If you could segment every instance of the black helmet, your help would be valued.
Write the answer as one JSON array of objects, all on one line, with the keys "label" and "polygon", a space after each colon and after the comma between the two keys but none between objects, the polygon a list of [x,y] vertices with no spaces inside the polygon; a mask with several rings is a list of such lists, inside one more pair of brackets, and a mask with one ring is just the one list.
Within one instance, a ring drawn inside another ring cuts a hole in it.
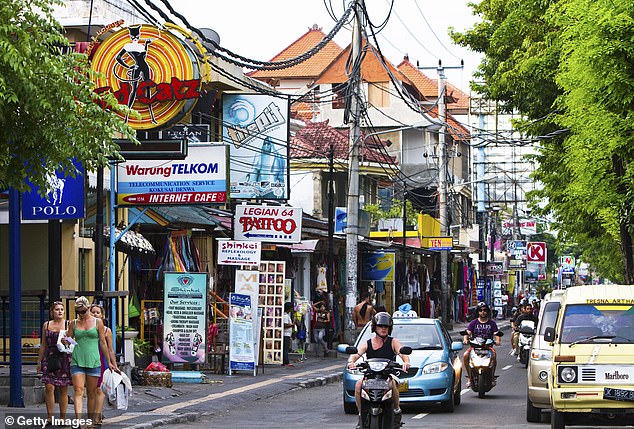
[{"label": "black helmet", "polygon": [[485,302],[479,302],[476,307],[477,311],[481,310],[479,309],[484,309],[489,313],[490,313],[490,309],[489,305]]},{"label": "black helmet", "polygon": [[379,325],[388,326],[388,335],[391,335],[393,328],[393,322],[392,318],[389,313],[385,312],[379,312],[373,316],[372,320],[371,331],[376,333],[376,326]]}]

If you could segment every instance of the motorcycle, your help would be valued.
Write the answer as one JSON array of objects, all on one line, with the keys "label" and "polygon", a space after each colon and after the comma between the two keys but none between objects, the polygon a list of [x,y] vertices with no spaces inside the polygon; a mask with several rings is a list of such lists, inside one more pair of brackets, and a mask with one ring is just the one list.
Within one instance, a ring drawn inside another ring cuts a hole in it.
[{"label": "motorcycle", "polygon": [[[493,388],[495,379],[494,368],[495,361],[492,350],[494,342],[492,339],[487,339],[480,337],[473,337],[468,340],[470,347],[467,372],[471,382],[471,389],[478,394],[478,398],[484,398],[486,392],[488,392]],[[499,337],[503,336],[502,331],[497,331],[494,335]],[[467,335],[467,330],[461,332],[461,335]]]},{"label": "motorcycle", "polygon": [[[399,376],[402,368],[399,363],[388,359],[372,358],[356,364],[357,368],[363,375],[363,379],[361,389],[361,415],[362,429],[394,429],[394,406],[392,396],[392,375]],[[412,351],[411,347],[403,346],[400,350],[400,354],[409,355]],[[350,346],[346,348],[346,354],[357,354],[357,347]]]},{"label": "motorcycle", "polygon": [[530,353],[530,349],[532,344],[532,340],[535,334],[535,325],[534,321],[530,320],[523,320],[517,330],[518,334],[518,348],[517,352],[520,363],[524,365],[527,369]]}]

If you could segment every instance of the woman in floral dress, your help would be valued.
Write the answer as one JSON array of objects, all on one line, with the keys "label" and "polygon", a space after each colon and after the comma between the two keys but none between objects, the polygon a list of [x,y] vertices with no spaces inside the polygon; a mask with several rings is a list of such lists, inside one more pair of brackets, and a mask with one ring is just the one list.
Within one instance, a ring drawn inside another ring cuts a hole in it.
[{"label": "woman in floral dress", "polygon": [[[60,419],[65,419],[68,405],[68,387],[71,383],[70,366],[71,355],[69,354],[60,352],[57,347],[58,336],[61,331],[67,329],[67,323],[65,317],[65,309],[62,302],[54,302],[51,307],[50,312],[51,319],[43,324],[42,329],[41,343],[38,358],[36,371],[42,374],[42,381],[45,385],[45,399],[47,411],[47,426],[51,424],[54,413],[55,401],[54,391],[57,386],[58,392],[60,415]],[[60,364],[60,368],[53,371],[48,362],[53,360],[59,360]]]}]

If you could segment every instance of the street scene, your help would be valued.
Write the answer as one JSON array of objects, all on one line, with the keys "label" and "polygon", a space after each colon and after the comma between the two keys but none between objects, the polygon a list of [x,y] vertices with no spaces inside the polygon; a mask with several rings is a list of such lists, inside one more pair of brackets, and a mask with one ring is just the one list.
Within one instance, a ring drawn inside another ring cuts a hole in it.
[{"label": "street scene", "polygon": [[0,6],[0,130],[5,149],[0,155],[0,410],[5,427],[139,428],[164,427],[316,427],[382,429],[405,427],[584,427],[631,426],[634,419],[634,199],[632,195],[632,35],[634,31],[634,4],[626,0],[467,1],[381,0],[240,1],[218,4],[201,0],[5,0]]}]

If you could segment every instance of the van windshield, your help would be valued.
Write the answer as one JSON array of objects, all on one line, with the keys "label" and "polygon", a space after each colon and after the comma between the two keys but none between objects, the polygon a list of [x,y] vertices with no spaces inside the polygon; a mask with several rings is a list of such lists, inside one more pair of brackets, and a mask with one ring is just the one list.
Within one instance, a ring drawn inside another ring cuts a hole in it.
[{"label": "van windshield", "polygon": [[554,327],[557,318],[560,305],[560,301],[550,301],[545,304],[541,318],[539,324],[539,335],[544,335],[544,332],[547,327]]},{"label": "van windshield", "polygon": [[572,343],[581,341],[590,343],[595,342],[604,342],[609,339],[614,343],[629,343],[634,342],[634,305],[628,304],[578,304],[566,306],[560,330],[560,343]]}]

